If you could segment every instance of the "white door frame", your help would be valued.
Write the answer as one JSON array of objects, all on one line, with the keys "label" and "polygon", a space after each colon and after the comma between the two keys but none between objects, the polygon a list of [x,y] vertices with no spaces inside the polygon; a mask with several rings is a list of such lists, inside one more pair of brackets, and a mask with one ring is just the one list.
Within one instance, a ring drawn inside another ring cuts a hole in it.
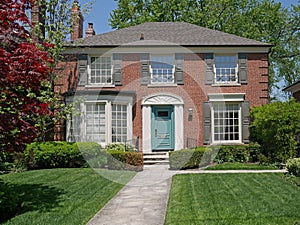
[{"label": "white door frame", "polygon": [[157,94],[150,95],[144,98],[142,102],[142,129],[143,141],[142,139],[143,152],[152,152],[151,141],[151,107],[154,105],[174,105],[174,113],[175,141],[174,150],[178,150],[183,149],[184,145],[184,124],[183,109],[184,103],[181,97],[173,94],[167,93],[155,93]]}]

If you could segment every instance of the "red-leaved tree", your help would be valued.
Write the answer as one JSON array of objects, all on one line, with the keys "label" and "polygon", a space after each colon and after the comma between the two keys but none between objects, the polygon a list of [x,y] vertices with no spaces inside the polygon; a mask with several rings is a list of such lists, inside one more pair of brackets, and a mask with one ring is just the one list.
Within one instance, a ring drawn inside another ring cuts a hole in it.
[{"label": "red-leaved tree", "polygon": [[1,0],[0,9],[0,151],[19,151],[23,150],[26,143],[32,142],[35,138],[38,130],[32,118],[37,117],[41,117],[49,114],[50,112],[47,102],[42,102],[39,97],[42,90],[42,83],[46,81],[51,71],[51,65],[53,61],[45,49],[52,46],[42,46],[34,41],[30,36],[30,32],[31,24],[25,12],[33,5],[34,0]]}]

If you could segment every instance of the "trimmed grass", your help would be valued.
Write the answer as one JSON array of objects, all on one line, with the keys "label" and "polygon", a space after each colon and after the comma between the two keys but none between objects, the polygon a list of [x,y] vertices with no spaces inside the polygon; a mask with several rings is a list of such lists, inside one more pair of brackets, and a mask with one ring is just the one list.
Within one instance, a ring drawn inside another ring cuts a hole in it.
[{"label": "trimmed grass", "polygon": [[222,164],[218,164],[207,167],[205,170],[276,170],[279,169],[273,166],[263,165],[251,163],[224,163]]},{"label": "trimmed grass", "polygon": [[[0,179],[6,183],[10,184],[14,191],[22,201],[22,206],[20,214],[3,223],[13,225],[28,224],[33,225],[37,224],[42,225],[51,225],[55,224],[66,225],[75,225],[86,224],[123,186],[122,184],[113,182],[104,178],[98,173],[92,169],[88,168],[77,168],[73,169],[56,169],[29,171],[24,173],[1,175]],[[128,182],[135,174],[134,172],[124,171],[104,171],[106,177],[112,177],[117,178],[123,183]]]},{"label": "trimmed grass", "polygon": [[174,176],[171,188],[166,217],[165,225],[175,225],[192,224],[199,225],[203,224],[216,225],[226,225],[230,224],[239,225],[259,225],[263,224],[274,225],[291,225],[300,223],[300,188],[291,184],[285,180],[278,174],[187,174],[185,175],[178,175]]}]

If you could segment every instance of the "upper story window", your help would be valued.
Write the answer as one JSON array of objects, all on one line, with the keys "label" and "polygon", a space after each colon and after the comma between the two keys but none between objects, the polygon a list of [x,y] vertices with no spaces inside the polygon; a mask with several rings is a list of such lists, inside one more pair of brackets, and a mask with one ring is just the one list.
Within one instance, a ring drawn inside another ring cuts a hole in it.
[{"label": "upper story window", "polygon": [[226,85],[224,86],[231,85],[235,86],[237,85],[248,84],[248,53],[240,53],[234,54],[230,53],[228,54],[224,54],[204,53],[205,71],[205,84],[208,85],[221,85],[219,86]]},{"label": "upper story window", "polygon": [[237,64],[237,57],[234,55],[216,55],[215,58],[215,66],[214,70],[215,76],[215,83],[237,83],[238,81],[238,79],[237,74],[238,76],[237,69],[238,71]]},{"label": "upper story window", "polygon": [[92,84],[112,84],[112,58],[109,56],[99,56],[95,57],[90,57],[90,72],[89,83]]},{"label": "upper story window", "polygon": [[151,56],[151,63],[150,67],[151,81],[152,84],[163,83],[174,83],[174,74],[175,70],[174,61],[173,55],[160,55],[156,56]]}]

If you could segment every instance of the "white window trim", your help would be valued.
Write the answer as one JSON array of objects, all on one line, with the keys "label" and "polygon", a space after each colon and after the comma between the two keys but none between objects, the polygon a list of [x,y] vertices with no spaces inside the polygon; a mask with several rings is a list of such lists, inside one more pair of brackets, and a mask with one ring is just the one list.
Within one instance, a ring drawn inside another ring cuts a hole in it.
[{"label": "white window trim", "polygon": [[[113,59],[112,55],[89,55],[88,58],[88,84],[85,86],[90,87],[96,87],[94,86],[101,87],[115,87],[113,79],[113,67],[114,69],[113,63]],[[93,57],[110,57],[111,59],[111,83],[91,83],[91,58]]]},{"label": "white window trim", "polygon": [[245,93],[217,93],[215,94],[208,94],[209,102],[238,102],[242,102],[244,101]]},{"label": "white window trim", "polygon": [[[173,85],[177,86],[176,82],[175,81],[175,55],[173,54],[151,54],[150,57],[149,71],[150,73],[150,84],[148,86],[156,87],[159,86],[166,86],[170,85],[173,86]],[[168,57],[172,57],[172,75],[173,81],[171,82],[152,82],[153,74],[152,63],[152,58],[155,57],[164,57],[164,56]]]},{"label": "white window trim", "polygon": [[214,85],[218,86],[219,85],[225,85],[223,86],[230,85],[228,86],[233,85],[241,85],[239,84],[238,71],[238,54],[233,54],[227,53],[229,54],[214,54],[215,59],[217,55],[218,56],[235,56],[236,61],[235,74],[236,81],[228,81],[223,82],[217,81],[216,76],[217,76],[216,65],[216,59],[213,66],[214,74]]},{"label": "white window trim", "polygon": [[209,102],[214,103],[222,103],[224,104],[228,103],[239,104],[239,140],[227,141],[215,141],[214,134],[214,108],[212,103],[211,106],[211,130],[212,144],[242,144],[242,105],[241,103],[245,101],[245,93],[211,93],[213,94],[208,94],[208,96]]},{"label": "white window trim", "polygon": [[215,102],[213,103],[229,104],[227,103],[239,104],[239,111],[238,109],[239,117],[239,139],[237,140],[224,140],[216,141],[215,139],[214,118],[214,104],[211,105],[211,117],[212,117],[211,121],[212,121],[211,125],[212,135],[211,133],[212,139],[212,144],[242,144],[242,123],[241,106],[241,102],[235,101],[231,102]]}]

